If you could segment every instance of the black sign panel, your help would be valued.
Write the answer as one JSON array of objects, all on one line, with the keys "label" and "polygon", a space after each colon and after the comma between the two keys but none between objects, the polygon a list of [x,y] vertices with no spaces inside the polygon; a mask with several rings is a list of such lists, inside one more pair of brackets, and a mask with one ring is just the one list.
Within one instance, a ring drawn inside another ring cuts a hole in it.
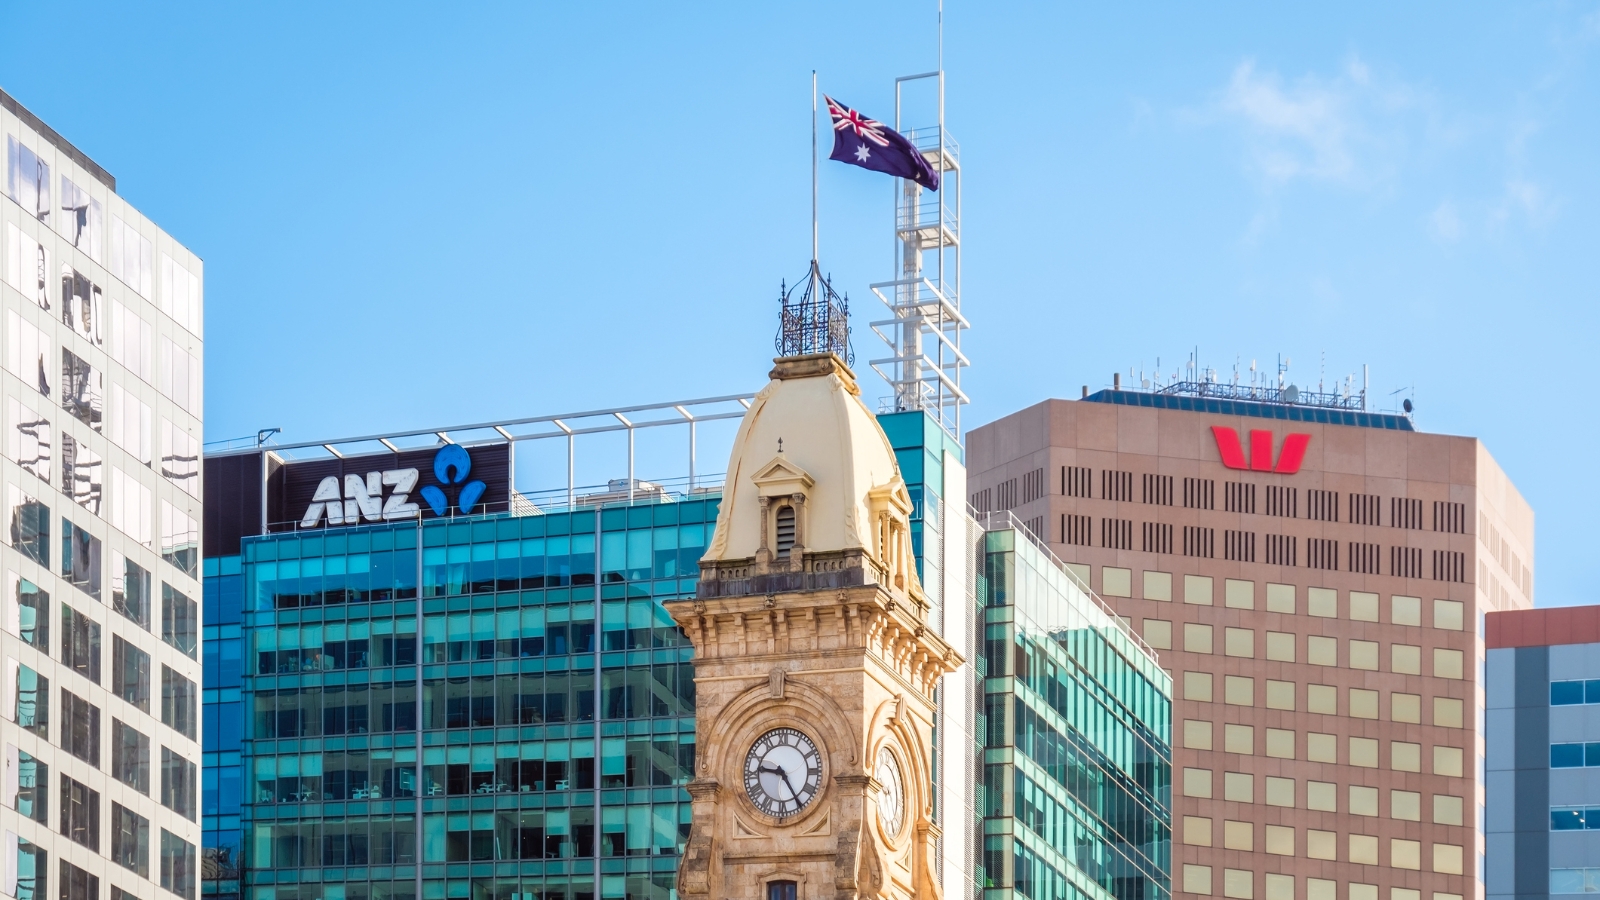
[{"label": "black sign panel", "polygon": [[290,462],[274,467],[268,478],[268,522],[270,531],[376,523],[468,513],[505,512],[510,507],[511,449],[509,442],[470,447],[448,444],[433,448],[300,462]]}]

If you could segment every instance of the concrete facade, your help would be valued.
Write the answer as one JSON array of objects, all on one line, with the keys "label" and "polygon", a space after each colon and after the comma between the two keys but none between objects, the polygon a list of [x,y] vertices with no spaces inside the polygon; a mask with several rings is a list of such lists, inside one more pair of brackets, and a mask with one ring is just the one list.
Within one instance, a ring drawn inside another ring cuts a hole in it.
[{"label": "concrete facade", "polygon": [[[1011,509],[1154,647],[1174,678],[1173,892],[1245,900],[1445,900],[1481,896],[1482,718],[1480,615],[1487,611],[1532,606],[1533,513],[1476,439],[1417,433],[1400,417],[1346,414],[1254,403],[1160,409],[1170,398],[1107,391],[1084,402],[1049,400],[972,431],[969,439],[970,499],[976,509]],[[1226,465],[1227,434],[1239,441]],[[1305,451],[1297,466],[1289,446]]]}]

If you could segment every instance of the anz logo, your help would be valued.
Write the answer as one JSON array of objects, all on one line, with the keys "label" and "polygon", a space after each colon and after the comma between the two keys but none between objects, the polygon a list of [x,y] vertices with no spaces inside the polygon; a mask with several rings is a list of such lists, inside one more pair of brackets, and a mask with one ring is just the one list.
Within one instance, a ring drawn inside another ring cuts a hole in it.
[{"label": "anz logo", "polygon": [[[300,523],[301,528],[316,527],[325,517],[328,525],[350,525],[407,519],[420,516],[420,506],[410,498],[420,479],[418,468],[405,468],[344,475],[342,484],[339,476],[332,475],[322,478]],[[481,480],[467,480],[473,466],[468,450],[457,444],[446,444],[434,457],[433,472],[439,484],[424,485],[419,492],[435,516],[445,516],[453,505],[463,513],[472,512],[487,488]]]}]

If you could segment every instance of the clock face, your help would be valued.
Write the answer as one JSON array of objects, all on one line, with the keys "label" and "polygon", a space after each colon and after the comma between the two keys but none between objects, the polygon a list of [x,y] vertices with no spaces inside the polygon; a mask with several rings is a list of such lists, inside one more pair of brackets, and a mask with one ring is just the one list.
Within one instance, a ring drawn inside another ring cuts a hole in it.
[{"label": "clock face", "polygon": [[898,762],[892,752],[886,747],[880,749],[874,776],[882,786],[877,800],[879,815],[885,832],[891,836],[897,835],[901,829],[905,807],[904,787]]},{"label": "clock face", "polygon": [[806,735],[795,729],[786,727],[768,731],[755,742],[748,753],[744,768],[744,781],[747,794],[758,810],[779,819],[791,817],[803,810],[819,792],[822,772],[820,755],[815,745]]}]

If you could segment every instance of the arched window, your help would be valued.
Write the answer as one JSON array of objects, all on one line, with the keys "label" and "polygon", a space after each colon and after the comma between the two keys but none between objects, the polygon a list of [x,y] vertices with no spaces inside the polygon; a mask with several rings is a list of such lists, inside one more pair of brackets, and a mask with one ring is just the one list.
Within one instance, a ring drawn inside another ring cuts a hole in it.
[{"label": "arched window", "polygon": [[785,504],[778,509],[776,517],[776,557],[782,559],[788,559],[796,540],[796,512],[794,506]]},{"label": "arched window", "polygon": [[767,900],[797,900],[797,883],[793,881],[774,881],[768,883]]}]

